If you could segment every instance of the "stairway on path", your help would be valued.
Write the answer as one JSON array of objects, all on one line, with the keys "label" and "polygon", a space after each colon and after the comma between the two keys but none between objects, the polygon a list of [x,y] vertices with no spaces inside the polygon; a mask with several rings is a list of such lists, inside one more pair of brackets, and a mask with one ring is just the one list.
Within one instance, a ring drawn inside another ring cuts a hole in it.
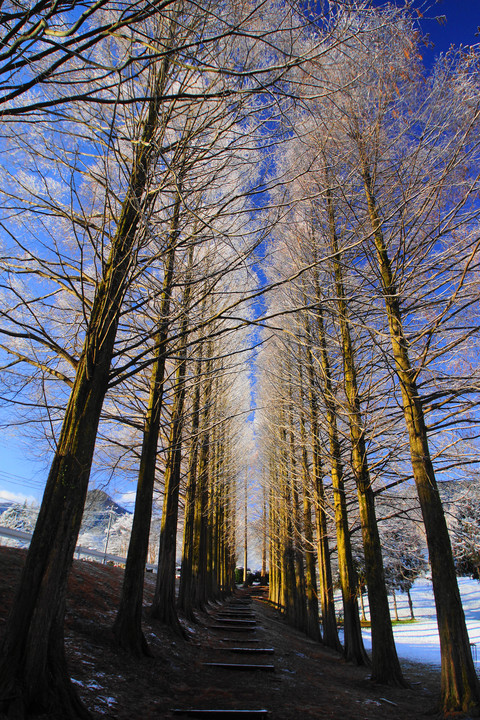
[{"label": "stairway on path", "polygon": [[[219,641],[220,645],[212,648],[214,652],[255,657],[256,661],[261,655],[270,655],[274,654],[274,648],[256,647],[250,647],[260,643],[260,638],[243,638],[244,633],[251,633],[256,634],[259,628],[256,623],[255,613],[252,608],[252,601],[250,593],[243,591],[242,596],[232,598],[226,601],[222,608],[216,610],[212,615],[213,624],[206,626],[213,632],[223,631],[224,635]],[[237,709],[233,708],[217,709],[189,708],[173,710],[174,716],[183,717],[223,718],[244,718],[267,717],[270,712],[266,709]],[[247,672],[274,672],[275,668],[271,663],[258,663],[213,661],[201,663],[207,669],[216,669],[230,673]]]}]

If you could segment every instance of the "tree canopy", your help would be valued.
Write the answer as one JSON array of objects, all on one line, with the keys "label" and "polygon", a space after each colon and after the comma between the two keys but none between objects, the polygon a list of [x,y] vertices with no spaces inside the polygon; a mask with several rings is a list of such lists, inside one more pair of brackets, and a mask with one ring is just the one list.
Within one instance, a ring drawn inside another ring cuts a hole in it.
[{"label": "tree canopy", "polygon": [[[143,572],[151,550],[152,514],[159,534],[157,588],[150,613],[181,633],[183,618],[234,589],[236,558],[250,540],[246,525],[253,513],[273,601],[298,628],[357,663],[371,665],[373,680],[405,686],[388,615],[388,588],[406,588],[430,558],[442,651],[442,707],[446,712],[479,708],[480,694],[454,571],[479,559],[469,547],[475,494],[453,529],[453,552],[442,499],[442,482],[470,488],[472,470],[478,462],[479,340],[479,152],[480,100],[478,47],[451,49],[428,70],[421,59],[421,24],[414,6],[338,0],[310,6],[288,0],[221,2],[100,0],[95,3],[48,2],[3,4],[0,52],[0,343],[1,401],[7,421],[49,458],[50,470],[30,549],[6,630],[0,672],[0,711],[26,717],[39,710],[69,718],[90,718],[70,680],[62,646],[65,589],[93,471],[106,487],[113,477],[132,483],[137,497],[130,529],[114,528],[129,540],[123,590],[113,633],[122,650],[137,655],[150,653],[142,631]],[[363,647],[358,608],[365,579],[372,621],[372,658]],[[344,643],[340,644],[334,594],[336,578],[341,588]],[[175,581],[179,562],[182,567],[178,595]],[[258,506],[245,511],[245,497]]]}]

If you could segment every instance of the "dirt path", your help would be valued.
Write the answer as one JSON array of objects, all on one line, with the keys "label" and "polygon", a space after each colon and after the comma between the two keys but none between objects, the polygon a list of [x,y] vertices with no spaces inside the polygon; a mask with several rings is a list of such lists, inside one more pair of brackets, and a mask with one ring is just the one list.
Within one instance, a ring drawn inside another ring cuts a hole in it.
[{"label": "dirt path", "polygon": [[[183,623],[189,635],[188,641],[148,618],[148,606],[152,596],[154,579],[146,576],[144,630],[156,657],[136,659],[120,653],[114,645],[111,630],[116,611],[123,574],[122,569],[79,561],[75,562],[70,581],[65,638],[71,675],[84,701],[96,719],[127,720],[166,720],[177,717],[173,710],[182,708],[268,710],[268,720],[295,720],[302,718],[328,718],[336,720],[415,720],[431,713],[438,693],[439,672],[413,662],[405,668],[405,675],[412,684],[412,690],[402,690],[373,684],[366,669],[346,664],[338,655],[286,625],[282,616],[262,600],[252,599],[257,626],[254,632],[231,633],[236,642],[224,640],[229,633],[210,627],[220,622],[222,610],[231,608],[231,601],[211,606],[208,613],[200,613],[195,624]],[[0,634],[24,558],[23,551],[0,547]],[[275,665],[274,671],[262,671],[226,669],[204,664],[213,662],[235,663],[251,662]],[[274,648],[274,654],[265,654],[253,660],[231,650],[232,645]],[[246,636],[259,643],[245,643]]]},{"label": "dirt path", "polygon": [[[419,681],[415,673],[416,665],[406,668],[406,674],[412,685],[411,691],[375,685],[369,679],[369,670],[348,665],[335,653],[309,640],[302,634],[287,626],[278,612],[261,600],[253,599],[253,605],[258,627],[249,637],[259,641],[250,645],[262,648],[274,648],[274,654],[247,661],[274,665],[274,672],[250,671],[204,666],[205,661],[231,663],[248,662],[229,649],[231,645],[248,645],[241,633],[219,631],[206,626],[212,624],[210,617],[201,618],[204,625],[197,640],[197,659],[194,672],[190,674],[188,686],[177,700],[175,708],[269,710],[268,716],[277,720],[292,720],[296,718],[329,718],[337,720],[370,720],[374,719],[409,720],[433,713],[438,680],[436,673],[428,674]],[[181,717],[167,711],[166,718]],[[218,615],[219,608],[214,608],[211,615]],[[222,609],[230,607],[227,601]]]}]

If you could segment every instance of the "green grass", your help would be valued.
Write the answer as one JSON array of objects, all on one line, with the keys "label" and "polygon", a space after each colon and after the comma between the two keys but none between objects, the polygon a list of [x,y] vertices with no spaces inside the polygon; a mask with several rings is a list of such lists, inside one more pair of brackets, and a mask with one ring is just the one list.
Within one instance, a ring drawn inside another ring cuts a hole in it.
[{"label": "green grass", "polygon": [[[408,624],[412,624],[417,622],[417,620],[409,618],[408,619],[400,619],[397,621],[392,619],[392,626],[395,626]],[[364,621],[360,621],[361,628],[370,628],[372,623],[368,620]],[[343,618],[337,618],[337,627],[343,627]]]},{"label": "green grass", "polygon": [[[409,619],[392,620],[392,626],[395,626],[407,624],[412,624],[418,621],[415,619],[407,618]],[[369,620],[365,620],[367,621],[360,621],[360,624],[362,628],[370,628],[371,624]],[[343,626],[343,619],[337,623],[339,626]]]}]

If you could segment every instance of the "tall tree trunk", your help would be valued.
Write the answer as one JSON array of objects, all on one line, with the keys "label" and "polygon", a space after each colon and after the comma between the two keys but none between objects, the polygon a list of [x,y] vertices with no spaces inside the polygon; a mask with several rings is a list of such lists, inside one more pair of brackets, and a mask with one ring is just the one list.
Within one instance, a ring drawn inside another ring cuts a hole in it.
[{"label": "tall tree trunk", "polygon": [[270,543],[270,567],[269,590],[269,599],[277,608],[280,604],[280,565],[279,560],[280,546],[279,537],[280,531],[278,513],[278,501],[274,493],[274,487],[278,489],[277,464],[271,457],[270,462],[270,469],[269,476],[271,480],[271,485],[269,493],[269,506],[270,510],[269,515]]},{"label": "tall tree trunk", "polygon": [[186,390],[188,319],[191,288],[191,270],[193,263],[193,243],[189,251],[183,306],[184,311],[180,331],[180,345],[178,353],[179,358],[176,377],[172,412],[168,459],[165,475],[165,482],[159,548],[159,554],[156,586],[151,608],[152,616],[183,634],[176,610],[175,582],[178,510],[181,476],[182,452],[182,439],[184,420],[184,405]]},{"label": "tall tree trunk", "polygon": [[305,395],[302,358],[299,357],[297,363],[301,399],[300,406],[300,434],[302,453],[303,499],[304,528],[305,544],[305,570],[307,617],[307,635],[318,642],[322,641],[320,629],[319,618],[318,596],[314,547],[314,538],[312,518],[312,503],[311,499],[312,483],[310,475],[307,437],[304,408],[305,402]]},{"label": "tall tree trunk", "polygon": [[408,344],[404,334],[399,298],[382,230],[380,214],[376,203],[373,184],[366,158],[362,156],[362,172],[380,273],[389,327],[396,372],[399,379],[405,420],[408,432],[413,472],[425,527],[431,567],[441,651],[441,703],[444,711],[469,711],[480,706],[480,686],[474,665],[457,580],[449,535],[429,449],[428,437],[422,404],[416,384],[416,373],[411,364],[408,352]]},{"label": "tall tree trunk", "polygon": [[177,193],[172,220],[160,306],[160,318],[154,338],[155,344],[155,359],[152,369],[149,398],[144,427],[142,447],[137,485],[134,515],[118,612],[113,627],[114,638],[121,648],[136,656],[152,655],[141,627],[145,565],[147,560],[155,478],[158,440],[163,400],[166,351],[168,338],[170,305],[173,280],[181,195]]},{"label": "tall tree trunk", "polygon": [[[216,424],[212,430],[211,437],[213,450],[210,454],[210,467],[208,475],[209,487],[207,513],[206,517],[207,523],[207,551],[206,566],[207,568],[206,583],[207,600],[211,601],[219,598],[219,593],[216,561],[217,557],[218,529],[218,514],[217,512],[220,482],[219,475],[220,459],[223,447],[220,435],[221,431],[220,425]],[[218,417],[217,400],[220,394],[218,376],[215,380],[213,417]]]},{"label": "tall tree trunk", "polygon": [[307,366],[309,390],[310,417],[312,441],[313,487],[315,503],[319,572],[320,579],[323,638],[324,644],[341,652],[342,647],[338,637],[333,590],[333,585],[327,529],[326,506],[322,476],[322,465],[319,435],[318,404],[314,372],[313,357],[311,347],[311,329],[307,314],[305,318]]},{"label": "tall tree trunk", "polygon": [[199,462],[197,496],[195,505],[194,526],[194,559],[192,576],[194,585],[193,603],[196,608],[203,609],[208,601],[207,584],[207,556],[208,548],[207,513],[209,494],[208,481],[209,431],[205,430],[203,435],[199,458]]},{"label": "tall tree trunk", "polygon": [[244,563],[243,582],[243,586],[247,588],[248,582],[248,523],[248,491],[247,474],[245,474],[244,485],[244,496],[243,500],[244,510],[243,516],[244,526]]},{"label": "tall tree trunk", "polygon": [[296,587],[294,557],[292,513],[292,503],[289,478],[290,469],[288,461],[286,429],[283,407],[280,411],[280,421],[281,455],[279,479],[280,485],[280,531],[281,553],[281,603],[285,611],[288,621],[294,623],[295,617],[295,595]]},{"label": "tall tree trunk", "polygon": [[181,470],[181,450],[183,418],[183,402],[185,391],[184,359],[181,359],[177,373],[172,415],[168,457],[165,475],[165,485],[160,536],[158,564],[156,588],[150,611],[152,617],[168,625],[183,635],[176,610],[175,580],[178,510]]},{"label": "tall tree trunk", "polygon": [[302,536],[302,517],[300,511],[300,507],[299,494],[297,484],[297,461],[295,453],[295,442],[293,408],[293,402],[292,381],[289,376],[288,385],[288,394],[289,398],[288,411],[289,439],[291,473],[290,474],[290,489],[292,500],[292,522],[294,551],[295,573],[295,615],[294,626],[306,633],[307,627],[307,618],[306,595],[304,563],[304,556]]},{"label": "tall tree trunk", "polygon": [[[304,416],[302,403],[301,405],[300,424],[302,451],[303,495],[303,505],[305,548],[305,587],[307,611],[307,615],[306,634],[315,641],[320,642],[321,638],[319,619],[318,596],[316,577],[316,571],[312,517],[312,505],[310,496],[311,482],[309,475],[307,442]],[[298,363],[299,370],[301,370],[301,362]]]},{"label": "tall tree trunk", "polygon": [[219,455],[219,461],[217,471],[217,489],[215,497],[215,542],[214,546],[215,556],[215,570],[217,593],[218,599],[224,599],[227,594],[227,585],[226,556],[225,550],[226,542],[226,538],[229,528],[229,520],[225,513],[227,502],[228,484],[228,479],[227,472],[224,472],[225,468],[226,452],[226,444],[222,443]]},{"label": "tall tree trunk", "polygon": [[227,493],[227,502],[225,510],[226,514],[229,519],[229,529],[226,541],[226,559],[227,579],[229,594],[233,593],[236,587],[235,580],[236,556],[236,479],[230,476]]},{"label": "tall tree trunk", "polygon": [[211,414],[211,406],[212,384],[211,375],[213,364],[212,358],[213,348],[213,343],[210,339],[207,343],[204,390],[203,397],[203,411],[201,415],[199,443],[197,483],[197,490],[195,498],[193,539],[192,580],[192,605],[197,608],[203,608],[207,601],[206,583],[207,565],[206,567],[207,547],[206,513],[208,505],[208,481],[210,442],[210,430],[208,426]]},{"label": "tall tree trunk", "polygon": [[201,356],[204,342],[200,342],[197,351],[197,357],[194,374],[195,380],[194,396],[192,406],[191,441],[190,455],[188,465],[185,505],[185,514],[182,559],[177,607],[182,610],[187,619],[191,621],[196,620],[193,611],[192,573],[193,569],[195,500],[197,493],[198,434],[200,415],[201,371]]},{"label": "tall tree trunk", "polygon": [[407,595],[410,613],[410,619],[413,620],[415,619],[414,613],[413,604],[411,596],[410,589],[407,589]]},{"label": "tall tree trunk", "polygon": [[367,618],[366,618],[364,601],[363,598],[363,586],[364,588],[363,581],[359,578],[358,585],[358,594],[360,599],[361,611],[361,622],[366,622]]},{"label": "tall tree trunk", "polygon": [[343,653],[346,660],[361,665],[369,665],[370,661],[364,647],[361,630],[356,592],[357,580],[353,560],[350,538],[340,445],[337,424],[337,418],[330,366],[327,349],[322,306],[317,272],[315,270],[315,281],[317,300],[317,306],[316,310],[319,338],[321,362],[324,386],[324,398],[330,447],[331,469],[332,484],[334,493],[334,505],[337,541],[338,560],[344,612],[344,646]]},{"label": "tall tree trunk", "polygon": [[265,585],[267,581],[267,507],[266,490],[264,485],[263,488],[263,500],[262,523],[262,558],[261,581],[262,585]]},{"label": "tall tree trunk", "polygon": [[394,606],[394,611],[395,621],[399,622],[398,609],[397,604],[396,593],[394,588],[392,588],[392,595]]},{"label": "tall tree trunk", "polygon": [[326,504],[324,492],[323,481],[317,476],[314,487],[318,556],[321,591],[322,625],[323,631],[322,635],[324,644],[340,652],[343,650],[338,637],[333,591],[333,583],[329,550],[326,516],[325,508]]},{"label": "tall tree trunk", "polygon": [[365,559],[365,569],[370,611],[372,639],[372,679],[377,682],[402,686],[407,686],[402,674],[395,647],[385,583],[382,554],[374,503],[374,495],[370,480],[362,415],[358,390],[353,347],[348,319],[348,311],[344,288],[341,260],[335,226],[333,203],[330,191],[327,191],[327,206],[330,230],[330,239],[333,253],[332,258],[337,298],[337,303],[342,342],[342,349],[347,407],[352,448],[352,468],[356,482]]},{"label": "tall tree trunk", "polygon": [[95,296],[75,380],[66,410],[57,447],[48,478],[36,526],[5,632],[0,669],[0,711],[21,718],[32,712],[45,712],[72,720],[90,717],[81,703],[69,677],[64,655],[63,630],[67,578],[72,562],[86,496],[98,425],[106,391],[121,308],[131,270],[135,265],[136,238],[155,144],[154,139],[159,123],[161,77],[157,77],[130,178],[109,257],[104,267],[103,277]]}]

